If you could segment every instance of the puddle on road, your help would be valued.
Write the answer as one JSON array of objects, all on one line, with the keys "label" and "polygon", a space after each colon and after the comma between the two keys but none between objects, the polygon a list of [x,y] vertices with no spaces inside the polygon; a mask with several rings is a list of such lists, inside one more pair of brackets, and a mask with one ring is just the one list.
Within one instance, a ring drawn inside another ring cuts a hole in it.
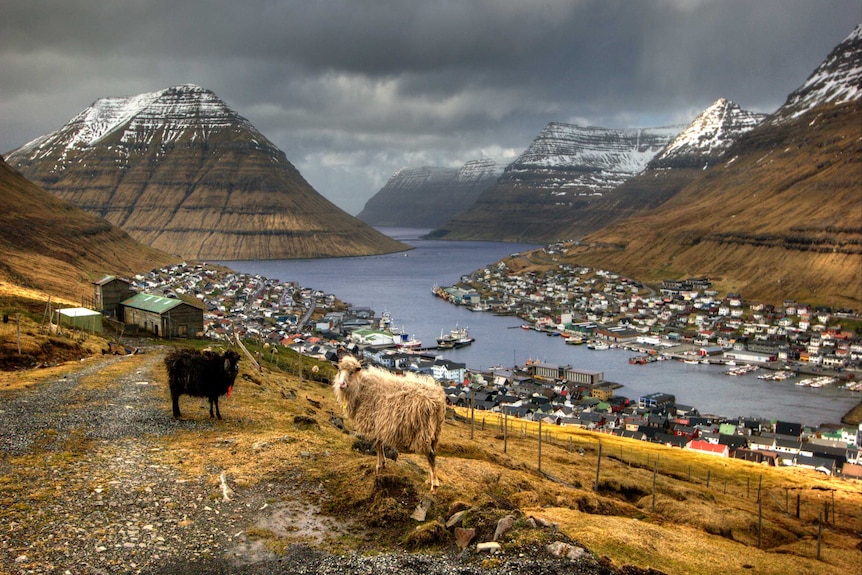
[{"label": "puddle on road", "polygon": [[350,525],[344,522],[322,514],[319,507],[313,503],[293,500],[275,503],[264,508],[254,524],[235,537],[236,544],[227,551],[228,558],[237,565],[246,565],[267,560],[276,560],[279,556],[268,544],[283,547],[292,544],[303,544],[316,547],[350,532]]}]

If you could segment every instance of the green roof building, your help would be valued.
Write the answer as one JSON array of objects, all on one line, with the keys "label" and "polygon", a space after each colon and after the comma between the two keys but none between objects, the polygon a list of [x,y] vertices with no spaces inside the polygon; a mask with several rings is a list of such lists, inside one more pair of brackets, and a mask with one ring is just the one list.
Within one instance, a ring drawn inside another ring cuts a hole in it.
[{"label": "green roof building", "polygon": [[121,302],[124,321],[127,327],[134,326],[133,329],[159,337],[171,338],[180,337],[196,337],[203,332],[203,308],[191,304],[183,300],[144,293],[139,293]]}]

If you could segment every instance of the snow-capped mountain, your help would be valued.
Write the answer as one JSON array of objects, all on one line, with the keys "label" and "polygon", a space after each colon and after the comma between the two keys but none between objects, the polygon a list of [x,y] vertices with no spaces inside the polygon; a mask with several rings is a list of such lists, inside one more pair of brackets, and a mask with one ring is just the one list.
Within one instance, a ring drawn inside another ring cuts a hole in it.
[{"label": "snow-capped mountain", "polygon": [[[109,97],[99,99],[72,119],[60,130],[36,139],[13,152],[9,157],[22,164],[57,154],[55,171],[62,171],[69,164],[68,157],[71,150],[92,148],[110,140],[126,148],[155,145],[163,147],[180,140],[202,141],[220,130],[245,130],[257,136],[258,144],[269,143],[247,120],[234,112],[212,92],[195,85],[187,84],[172,87],[164,90],[127,97]],[[117,147],[118,164],[126,163],[129,157]],[[269,152],[277,155],[277,148],[269,144]]]},{"label": "snow-capped mountain", "polygon": [[782,122],[796,118],[817,106],[830,103],[839,104],[862,99],[862,24],[860,22],[845,40],[835,48],[810,76],[802,86],[790,94],[786,102],[770,118],[770,122]]},{"label": "snow-capped mountain", "polygon": [[717,162],[711,162],[708,169],[683,168],[647,170],[613,192],[616,197],[634,197],[652,189],[656,197],[667,196],[660,209],[642,212],[635,218],[620,219],[583,238],[581,246],[571,254],[579,263],[623,270],[638,278],[664,278],[669,270],[694,276],[715,277],[760,301],[780,301],[785,298],[822,302],[839,307],[859,308],[862,279],[862,229],[860,222],[862,100],[860,96],[861,26],[857,26],[849,37],[833,50],[802,86],[789,95],[786,105],[738,137]]},{"label": "snow-capped mountain", "polygon": [[57,131],[34,140],[9,154],[6,161],[30,179],[54,194],[123,228],[138,241],[186,258],[221,260],[357,255],[398,251],[407,248],[342,211],[315,191],[278,148],[210,91],[194,85],[183,85],[131,97],[99,99]]},{"label": "snow-capped mountain", "polygon": [[645,168],[650,160],[664,148],[681,130],[681,126],[639,129],[611,129],[599,127],[584,127],[561,123],[550,123],[519,157],[507,167],[501,179],[514,182],[527,180],[534,188],[546,190],[561,199],[571,195],[595,194],[599,195],[616,187]]},{"label": "snow-capped mountain", "polygon": [[596,230],[626,212],[614,198],[614,189],[637,174],[682,130],[682,126],[640,129],[612,129],[597,127],[585,127],[555,122],[548,125],[516,160],[509,165],[493,186],[486,189],[469,210],[463,213],[434,232],[435,236],[450,239],[469,239],[544,242],[571,237],[573,225],[578,227],[577,236]]},{"label": "snow-capped mountain", "polygon": [[688,167],[705,167],[722,156],[729,146],[733,144],[743,134],[757,126],[767,115],[744,111],[732,101],[721,98],[706,109],[687,127],[660,153],[649,164],[649,168]]},{"label": "snow-capped mountain", "polygon": [[444,224],[471,206],[486,187],[493,185],[503,168],[491,159],[482,159],[469,162],[459,168],[433,167],[403,168],[394,173],[387,182],[365,205],[358,218],[374,226],[398,226],[424,228],[434,228]]}]

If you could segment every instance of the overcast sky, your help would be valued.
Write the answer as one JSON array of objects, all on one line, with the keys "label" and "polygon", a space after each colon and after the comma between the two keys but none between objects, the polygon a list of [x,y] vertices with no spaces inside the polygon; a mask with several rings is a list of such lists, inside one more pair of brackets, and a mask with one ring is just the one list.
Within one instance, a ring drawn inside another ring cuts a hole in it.
[{"label": "overcast sky", "polygon": [[685,124],[721,96],[751,111],[772,112],[862,20],[862,0],[188,0],[0,0],[0,153],[8,152],[43,134],[56,130],[98,98],[156,91],[178,84],[195,83],[211,90],[276,144],[319,192],[354,215],[399,167],[459,166],[469,160],[490,157],[507,164],[551,121],[615,128]]}]

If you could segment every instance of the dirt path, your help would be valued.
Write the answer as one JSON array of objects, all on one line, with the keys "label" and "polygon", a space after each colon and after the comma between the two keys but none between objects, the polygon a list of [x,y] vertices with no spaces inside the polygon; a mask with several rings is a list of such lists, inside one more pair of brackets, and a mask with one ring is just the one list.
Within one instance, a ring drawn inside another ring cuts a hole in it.
[{"label": "dirt path", "polygon": [[[283,510],[266,502],[278,499],[282,486],[263,483],[228,501],[208,477],[181,478],[175,469],[160,463],[157,456],[165,443],[158,439],[188,427],[209,428],[216,424],[205,420],[179,421],[172,419],[164,387],[152,381],[152,370],[164,357],[158,352],[143,356],[100,358],[84,365],[75,373],[22,390],[0,394],[0,510],[5,528],[0,531],[0,572],[21,573],[122,573],[161,569],[173,563],[212,559],[235,566],[274,557],[244,536],[245,530],[266,515]],[[88,378],[106,370],[121,373],[106,385],[89,385]]]},{"label": "dirt path", "polygon": [[[320,513],[315,504],[314,486],[305,485],[301,477],[290,475],[233,490],[226,499],[218,481],[223,462],[213,461],[202,476],[182,475],[178,469],[165,463],[173,435],[190,430],[211,435],[217,441],[220,423],[205,418],[173,419],[165,385],[153,375],[164,357],[163,350],[150,350],[143,355],[93,358],[72,372],[23,389],[0,392],[0,574],[108,574],[243,573],[251,575],[286,573],[345,575],[391,572],[421,575],[461,574],[553,575],[558,574],[609,575],[610,571],[593,563],[574,564],[566,560],[514,557],[502,559],[494,569],[485,569],[456,555],[416,555],[405,553],[339,556],[317,550],[314,546],[345,528]],[[294,542],[274,554],[261,540],[249,535],[257,529]]]}]

